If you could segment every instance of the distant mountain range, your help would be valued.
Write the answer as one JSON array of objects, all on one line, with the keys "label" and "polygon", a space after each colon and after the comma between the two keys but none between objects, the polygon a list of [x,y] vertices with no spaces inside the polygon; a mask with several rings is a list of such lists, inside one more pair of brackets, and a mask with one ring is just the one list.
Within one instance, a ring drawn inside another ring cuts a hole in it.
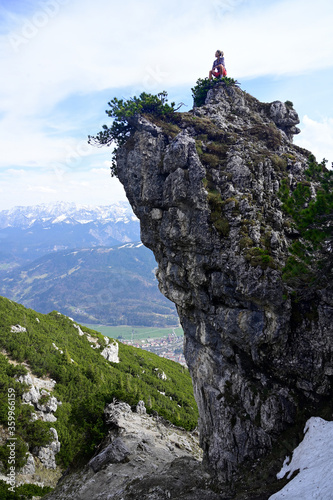
[{"label": "distant mountain range", "polygon": [[100,246],[110,246],[122,243],[140,240],[140,233],[139,222],[133,213],[130,205],[126,202],[120,202],[107,206],[99,206],[79,205],[72,203],[60,203],[50,205],[41,205],[25,207],[16,207],[10,210],[0,211],[0,269],[11,269],[54,251],[76,248],[88,248]]},{"label": "distant mountain range", "polygon": [[93,207],[81,205],[61,203],[54,205],[40,205],[33,207],[20,207],[0,212],[0,294],[45,314],[55,309],[82,322],[109,325],[123,324],[149,326],[164,326],[177,325],[178,321],[175,306],[160,293],[154,271],[157,265],[152,252],[140,243],[139,224],[128,203],[122,202],[106,207]]}]

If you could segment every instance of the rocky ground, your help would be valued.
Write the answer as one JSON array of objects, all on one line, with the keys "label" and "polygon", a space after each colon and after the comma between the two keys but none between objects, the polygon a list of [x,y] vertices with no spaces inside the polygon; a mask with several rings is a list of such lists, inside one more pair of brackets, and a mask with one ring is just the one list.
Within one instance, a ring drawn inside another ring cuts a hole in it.
[{"label": "rocky ground", "polygon": [[202,452],[199,446],[197,432],[189,433],[182,429],[176,427],[159,417],[146,414],[145,406],[141,401],[134,412],[128,404],[120,402],[114,402],[105,409],[106,420],[110,427],[110,432],[95,455],[83,469],[63,477],[54,492],[46,496],[46,500],[92,500],[160,499],[212,499],[219,498],[211,488],[211,479],[208,473],[203,471],[201,462]]}]

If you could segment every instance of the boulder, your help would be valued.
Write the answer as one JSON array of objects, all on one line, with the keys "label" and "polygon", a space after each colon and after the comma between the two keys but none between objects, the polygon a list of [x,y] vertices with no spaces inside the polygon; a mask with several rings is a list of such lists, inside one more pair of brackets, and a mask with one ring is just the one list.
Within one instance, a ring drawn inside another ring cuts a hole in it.
[{"label": "boulder", "polygon": [[124,443],[121,438],[117,438],[100,453],[92,459],[90,460],[89,465],[93,470],[94,472],[98,472],[101,468],[110,463],[118,463],[126,461],[128,456],[130,452]]}]

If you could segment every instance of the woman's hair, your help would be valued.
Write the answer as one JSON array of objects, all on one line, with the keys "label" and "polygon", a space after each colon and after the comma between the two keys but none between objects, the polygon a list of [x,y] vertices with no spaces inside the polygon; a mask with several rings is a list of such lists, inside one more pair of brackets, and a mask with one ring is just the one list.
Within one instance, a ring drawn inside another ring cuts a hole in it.
[{"label": "woman's hair", "polygon": [[224,56],[224,52],[220,50],[215,51],[218,53],[220,57],[223,57]]}]

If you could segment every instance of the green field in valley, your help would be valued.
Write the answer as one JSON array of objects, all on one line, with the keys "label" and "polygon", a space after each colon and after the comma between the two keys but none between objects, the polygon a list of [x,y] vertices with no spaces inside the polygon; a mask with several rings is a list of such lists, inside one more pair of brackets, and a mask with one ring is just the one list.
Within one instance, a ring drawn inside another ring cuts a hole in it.
[{"label": "green field in valley", "polygon": [[118,337],[122,337],[125,340],[140,340],[152,338],[159,338],[167,336],[175,332],[177,336],[183,335],[183,329],[180,327],[155,328],[153,327],[142,327],[120,326],[107,326],[99,325],[85,324],[88,328],[92,329],[101,333],[105,336],[117,339]]}]

